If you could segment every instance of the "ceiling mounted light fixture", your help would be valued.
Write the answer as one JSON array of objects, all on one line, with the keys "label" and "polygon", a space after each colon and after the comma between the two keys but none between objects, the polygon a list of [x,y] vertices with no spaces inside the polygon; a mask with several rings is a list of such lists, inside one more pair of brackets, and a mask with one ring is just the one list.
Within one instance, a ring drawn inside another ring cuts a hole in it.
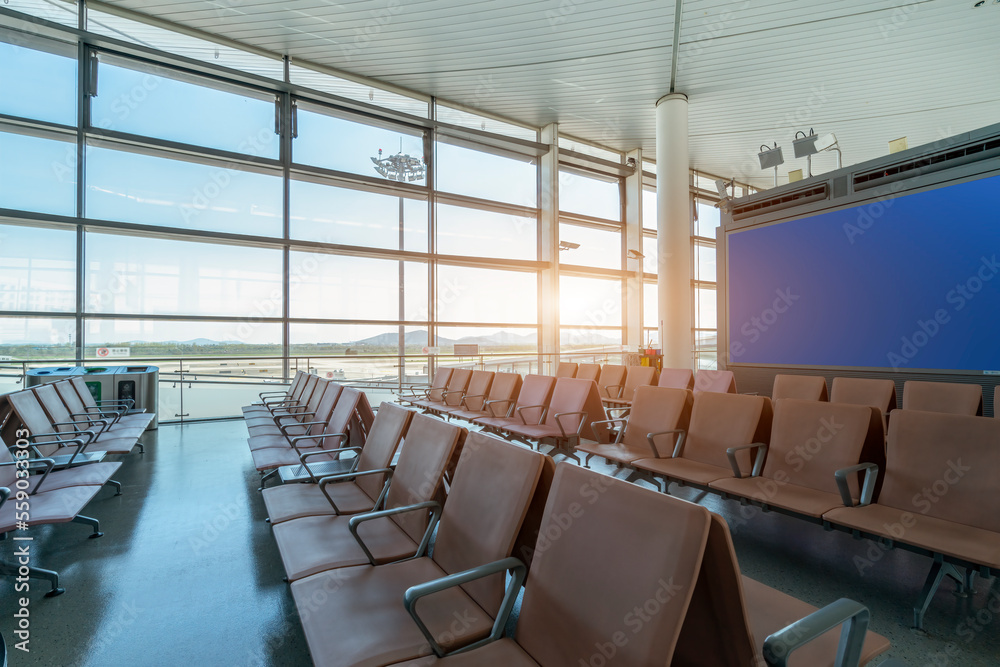
[{"label": "ceiling mounted light fixture", "polygon": [[842,168],[842,156],[836,136],[832,133],[817,135],[811,127],[808,135],[803,131],[798,131],[793,142],[794,152],[796,158],[807,157],[807,168],[806,173],[807,177],[812,177],[811,166],[811,156],[816,153],[828,150],[835,150],[837,154],[837,169]]},{"label": "ceiling mounted light fixture", "polygon": [[559,241],[559,251],[568,250],[574,250],[579,248],[581,244],[567,241]]}]

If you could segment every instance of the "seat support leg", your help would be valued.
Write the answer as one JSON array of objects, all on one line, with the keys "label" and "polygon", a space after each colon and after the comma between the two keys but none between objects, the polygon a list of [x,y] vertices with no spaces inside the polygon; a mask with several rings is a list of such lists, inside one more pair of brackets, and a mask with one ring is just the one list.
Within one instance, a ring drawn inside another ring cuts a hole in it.
[{"label": "seat support leg", "polygon": [[270,478],[278,474],[279,468],[275,468],[264,474],[261,478],[260,486],[257,491],[263,491],[266,485],[266,481]]},{"label": "seat support leg", "polygon": [[108,485],[112,485],[116,490],[115,495],[122,495],[122,486],[120,482],[110,479],[104,484]]},{"label": "seat support leg", "polygon": [[961,581],[961,577],[954,565],[935,559],[926,579],[918,601],[918,606],[914,606],[914,621],[913,630],[922,634],[926,634],[923,624],[925,614],[941,582],[945,575],[953,576]]},{"label": "seat support leg", "polygon": [[78,515],[72,519],[72,522],[84,524],[92,527],[93,533],[89,536],[91,539],[103,536],[103,532],[100,532],[100,522],[96,519],[80,515]]},{"label": "seat support leg", "polygon": [[[45,597],[54,597],[60,595],[65,592],[64,588],[59,587],[59,574],[54,571],[33,567],[28,567],[28,578],[42,579],[50,582],[52,587],[50,591],[45,594]],[[0,562],[0,576],[20,577],[19,566]]]}]

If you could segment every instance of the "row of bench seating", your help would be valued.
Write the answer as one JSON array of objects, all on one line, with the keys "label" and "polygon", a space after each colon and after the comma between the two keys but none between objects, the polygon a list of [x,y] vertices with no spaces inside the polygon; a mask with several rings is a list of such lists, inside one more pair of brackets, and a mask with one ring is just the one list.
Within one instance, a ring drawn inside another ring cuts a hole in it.
[{"label": "row of bench seating", "polygon": [[698,395],[682,390],[640,387],[630,415],[623,421],[614,444],[582,443],[577,450],[623,467],[630,479],[648,479],[666,491],[670,482],[688,485],[838,529],[932,556],[934,562],[914,612],[914,627],[922,630],[924,615],[943,577],[949,574],[968,587],[976,571],[990,577],[1000,566],[1000,504],[990,490],[996,471],[1000,469],[1000,421],[984,417],[915,410],[894,410],[886,437],[881,411],[876,407],[782,398],[773,403],[766,397],[703,393]]},{"label": "row of bench seating", "polygon": [[[866,631],[867,609],[844,599],[821,611],[740,575],[726,523],[703,508],[564,463],[555,466],[550,457],[392,404],[382,403],[352,471],[320,479],[318,484],[289,484],[265,489],[263,496],[315,665],[544,665],[609,664],[702,664],[725,665],[780,664],[795,650],[790,665],[857,665],[888,649],[888,640]],[[524,596],[514,635],[505,637],[506,621],[523,583]],[[399,449],[396,467],[387,465]]]},{"label": "row of bench seating", "polygon": [[[154,415],[133,410],[134,404],[118,401],[97,403],[81,379],[74,378],[0,396],[0,430],[7,438],[0,437],[0,535],[38,525],[74,522],[92,527],[91,538],[101,537],[99,520],[80,514],[105,485],[113,486],[121,495],[121,484],[111,478],[123,463],[105,460],[107,456],[124,454],[141,445],[138,441]],[[32,566],[27,568],[29,577],[50,581],[51,589],[45,596],[50,597],[63,593],[57,572]],[[23,565],[16,563],[0,563],[0,576],[18,576]]]},{"label": "row of bench seating", "polygon": [[287,393],[261,393],[261,402],[243,407],[244,418],[249,434],[248,443],[256,470],[262,474],[261,490],[269,478],[280,475],[287,479],[305,476],[315,481],[319,473],[342,470],[351,459],[344,456],[348,454],[355,455],[364,442],[375,416],[365,394],[361,390],[299,371]]}]

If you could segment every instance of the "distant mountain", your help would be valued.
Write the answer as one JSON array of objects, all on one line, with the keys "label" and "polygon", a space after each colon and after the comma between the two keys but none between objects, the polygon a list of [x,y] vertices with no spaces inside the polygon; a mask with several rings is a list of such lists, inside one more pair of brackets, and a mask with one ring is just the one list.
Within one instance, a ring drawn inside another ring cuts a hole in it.
[{"label": "distant mountain", "polygon": [[468,336],[461,338],[453,342],[461,344],[498,345],[516,346],[517,345],[534,345],[536,341],[536,334],[516,334],[504,331],[488,336]]},{"label": "distant mountain", "polygon": [[[394,347],[398,345],[398,333],[394,332],[388,332],[361,340],[353,341],[347,344],[354,346],[360,346],[364,345],[385,347],[390,346]],[[424,330],[407,331],[404,336],[404,344],[408,346],[426,346],[428,343],[428,332]],[[444,345],[453,344],[453,341],[439,337],[439,345]]]}]

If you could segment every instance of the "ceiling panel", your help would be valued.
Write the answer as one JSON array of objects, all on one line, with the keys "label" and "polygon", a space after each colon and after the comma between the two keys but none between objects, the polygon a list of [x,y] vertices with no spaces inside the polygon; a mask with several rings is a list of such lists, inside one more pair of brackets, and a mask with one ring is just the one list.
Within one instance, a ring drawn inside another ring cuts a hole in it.
[{"label": "ceiling panel", "polygon": [[[993,65],[996,37],[1000,32],[1000,2],[975,9],[971,0],[831,0],[820,4],[795,0],[687,0],[682,3],[675,89],[689,95],[691,167],[768,186],[773,176],[758,169],[756,153],[761,143],[778,141],[790,158],[792,137],[797,130],[835,131],[848,165],[887,153],[887,140],[906,135],[911,146],[1000,120],[1000,80]],[[187,0],[111,0],[91,6],[114,5],[263,49],[477,108],[535,126],[558,121],[563,132],[623,150],[640,147],[655,160],[655,100],[670,91],[675,2],[636,0],[608,3],[595,0],[499,0],[491,2],[368,0],[339,3],[328,0],[212,0],[204,3]],[[836,162],[831,154],[814,159],[814,171],[830,170]],[[788,170],[806,166],[792,159],[782,167],[782,182]]]}]

